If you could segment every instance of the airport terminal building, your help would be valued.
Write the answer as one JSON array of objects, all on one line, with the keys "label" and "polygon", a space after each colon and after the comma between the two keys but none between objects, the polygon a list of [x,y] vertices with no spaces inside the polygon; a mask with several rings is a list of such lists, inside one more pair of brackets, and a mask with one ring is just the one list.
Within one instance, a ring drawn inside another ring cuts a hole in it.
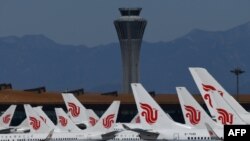
[{"label": "airport terminal building", "polygon": [[[63,100],[61,93],[57,92],[46,92],[46,89],[43,87],[35,89],[24,90],[22,91],[18,90],[14,90],[9,87],[5,85],[1,85],[0,92],[0,109],[1,113],[5,111],[12,103],[18,105],[15,113],[13,118],[12,125],[17,125],[25,118],[25,114],[23,104],[30,104],[33,106],[43,106],[43,109],[48,116],[56,123],[56,120],[54,108],[58,107],[62,107],[66,112],[66,107]],[[116,92],[102,93],[97,93],[85,92],[81,89],[73,92],[78,100],[88,109],[93,109],[100,117],[103,113],[114,100],[120,100],[121,104],[118,117],[118,122],[129,122],[137,113],[137,111],[134,99],[133,94],[117,94]],[[177,94],[157,94],[151,93],[152,97],[159,103],[166,113],[169,113],[174,120],[180,122],[184,122],[182,113]],[[250,111],[250,95],[239,95],[239,101],[241,105],[246,108],[246,110]],[[194,95],[195,99],[207,110],[205,105],[200,95]]]}]

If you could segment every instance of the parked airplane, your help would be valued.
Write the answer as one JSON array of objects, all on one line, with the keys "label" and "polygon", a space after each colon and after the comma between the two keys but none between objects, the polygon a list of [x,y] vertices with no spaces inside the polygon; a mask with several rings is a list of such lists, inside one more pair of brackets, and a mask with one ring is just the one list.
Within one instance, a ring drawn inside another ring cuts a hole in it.
[{"label": "parked airplane", "polygon": [[[147,133],[149,137],[151,132],[155,138],[155,139],[164,140],[203,140],[220,139],[224,137],[220,135],[215,135],[215,133],[209,125],[207,124],[208,128],[206,129],[202,129],[194,128],[189,126],[174,122],[173,120],[168,117],[162,109],[154,100],[143,87],[140,83],[133,83],[131,84],[133,93],[135,98],[137,108],[139,112],[141,123],[143,127],[149,127],[152,129],[150,130],[143,131]],[[139,134],[144,133],[137,130]],[[159,134],[156,137],[155,134]]]},{"label": "parked airplane", "polygon": [[10,127],[10,124],[14,114],[16,107],[16,105],[12,105],[1,115],[0,120],[0,133],[8,133],[12,131],[13,129],[13,127]]},{"label": "parked airplane", "polygon": [[64,132],[68,131],[63,128],[60,128],[62,127],[57,125],[57,127],[51,120],[44,112],[45,111],[43,111],[41,106],[38,107],[33,107],[33,108],[35,111],[39,116],[46,124],[49,128],[55,130],[52,132]]},{"label": "parked airplane", "polygon": [[94,117],[90,117],[87,110],[73,94],[69,93],[62,93],[63,98],[68,111],[69,115],[71,119],[78,127],[82,129],[87,129],[85,128],[90,127],[99,119],[97,119]]},{"label": "parked airplane", "polygon": [[[51,131],[47,130],[45,124],[39,117],[31,112],[30,113],[30,109],[31,109],[32,112],[32,108],[31,107],[27,107],[29,108],[27,112],[27,109],[25,105],[26,116],[29,117],[27,121],[31,124],[29,125],[32,126],[31,132],[27,133],[14,133],[8,134],[10,133],[0,134],[0,140],[7,141],[11,139],[13,141],[30,140],[32,140],[31,139],[35,141],[42,140],[47,140],[49,136],[50,133],[51,135]],[[30,123],[29,121],[30,119]]]},{"label": "parked airplane", "polygon": [[114,101],[100,119],[95,126],[91,127],[86,130],[78,132],[66,132],[62,133],[58,132],[54,132],[52,128],[52,131],[38,115],[30,105],[26,104],[24,106],[29,125],[31,129],[31,133],[21,133],[15,134],[17,133],[9,134],[0,134],[0,140],[6,140],[10,139],[13,141],[20,141],[25,140],[40,141],[42,140],[47,141],[52,140],[56,141],[67,140],[76,141],[93,139],[94,140],[106,140],[114,138],[114,137],[117,132],[113,132],[114,122],[116,121],[120,102],[118,101]]},{"label": "parked airplane", "polygon": [[250,124],[250,113],[245,110],[224,88],[220,85],[206,69],[202,68],[189,68],[189,69],[198,88],[213,118],[214,118],[217,111],[214,107],[214,100],[212,99],[210,94],[209,91],[216,91],[222,96],[226,103],[228,103],[237,114],[248,124]]},{"label": "parked airplane", "polygon": [[218,123],[211,119],[211,118],[200,105],[191,95],[188,90],[184,87],[176,87],[177,92],[181,107],[184,119],[186,124],[193,127],[203,129],[201,128],[205,129],[207,128],[206,124],[208,124],[218,135],[223,136],[223,128],[222,124]]},{"label": "parked airplane", "polygon": [[[57,126],[54,125],[54,124],[47,116],[42,110],[41,107],[35,107],[33,108],[35,111],[46,124],[52,129],[54,129],[54,132],[77,132],[81,131],[72,121],[68,116],[63,110],[62,108],[55,108],[55,111],[57,119]],[[99,119],[95,113],[90,109],[87,110],[90,115],[94,116],[94,117]],[[97,121],[93,121],[96,122],[93,124],[96,124]]]},{"label": "parked airplane", "polygon": [[[42,106],[37,106],[39,107],[33,107],[34,110],[38,115],[46,124],[50,129],[53,129],[53,132],[59,132],[61,131],[58,127],[57,128],[51,120],[44,112],[42,109]],[[25,118],[21,124],[17,126],[13,127],[11,128],[13,128],[12,133],[25,133],[30,132],[30,129],[27,118]]]},{"label": "parked airplane", "polygon": [[63,110],[62,108],[55,108],[55,111],[57,119],[57,125],[61,131],[68,132],[79,132],[81,131],[72,121],[68,116]]},{"label": "parked airplane", "polygon": [[90,127],[82,131],[87,139],[102,140],[104,140],[113,139],[118,132],[116,131],[114,131],[114,125],[115,125],[118,114],[118,110],[120,105],[120,101],[113,101],[113,102],[106,111],[97,122],[95,125],[95,126]]},{"label": "parked airplane", "polygon": [[207,92],[209,93],[214,102],[213,108],[216,109],[216,113],[215,115],[218,122],[221,122],[221,124],[228,125],[236,124],[238,125],[242,125],[247,124],[237,113],[222,97],[217,91],[211,91]]},{"label": "parked airplane", "polygon": [[51,120],[44,112],[42,109],[42,106],[37,106],[39,107],[32,107],[34,110],[38,115],[45,123],[46,125],[52,129],[54,129],[55,132],[57,130],[55,125]]},{"label": "parked airplane", "polygon": [[[53,133],[54,132],[65,132],[66,130],[55,125],[51,120],[44,112],[45,111],[43,111],[41,106],[37,106],[39,107],[33,107],[33,108],[35,111],[44,122],[52,129],[54,129]],[[12,134],[13,132],[20,133],[29,132],[30,130],[27,119],[25,118],[23,122],[18,126],[14,127],[11,128]],[[90,123],[94,125],[95,123],[96,125],[97,120],[93,120],[95,119],[99,119],[99,117],[92,111],[94,110],[88,109],[87,108],[88,113],[93,117],[95,117],[91,120],[90,118]]]},{"label": "parked airplane", "polygon": [[[72,127],[69,129],[73,132],[59,133],[54,132],[52,138],[57,138],[59,137],[63,134],[71,136],[70,139],[72,136],[73,133],[73,137],[77,137],[79,139],[95,139],[99,140],[102,139],[106,139],[113,138],[116,132],[113,131],[114,124],[117,118],[118,112],[119,107],[120,103],[119,101],[114,101],[96,124],[95,126],[91,127],[88,128],[82,131],[80,131],[72,130]],[[67,114],[62,115],[65,117],[64,120],[62,117],[61,119],[62,123],[66,126],[71,123],[72,126],[72,123],[66,119],[66,115]],[[56,110],[57,114],[62,114],[60,110]],[[60,118],[59,116],[59,120],[60,122]],[[55,135],[60,135],[58,136]]]},{"label": "parked airplane", "polygon": [[[95,124],[99,119],[97,115],[92,111],[88,109],[88,110],[86,109],[74,95],[70,93],[66,93],[62,94],[63,98],[69,112],[70,117],[73,122],[78,125],[87,125],[91,127],[91,126],[95,125]],[[115,131],[121,131],[126,130],[123,128],[123,124],[125,124],[130,127],[137,128],[142,128],[140,124],[130,123],[115,123],[114,128]],[[88,121],[84,120],[80,120],[83,119],[88,119]],[[76,112],[73,112],[74,111]],[[77,122],[78,121],[80,122]]]}]

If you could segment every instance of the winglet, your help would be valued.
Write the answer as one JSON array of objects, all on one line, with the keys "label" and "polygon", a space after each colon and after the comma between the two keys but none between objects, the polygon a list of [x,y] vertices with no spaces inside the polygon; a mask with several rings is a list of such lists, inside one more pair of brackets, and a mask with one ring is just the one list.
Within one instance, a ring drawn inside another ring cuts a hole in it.
[{"label": "winglet", "polygon": [[124,124],[122,124],[123,128],[127,130],[131,130],[131,128]]},{"label": "winglet", "polygon": [[49,132],[48,136],[42,141],[50,141],[52,138],[54,131],[54,129],[53,129]]}]

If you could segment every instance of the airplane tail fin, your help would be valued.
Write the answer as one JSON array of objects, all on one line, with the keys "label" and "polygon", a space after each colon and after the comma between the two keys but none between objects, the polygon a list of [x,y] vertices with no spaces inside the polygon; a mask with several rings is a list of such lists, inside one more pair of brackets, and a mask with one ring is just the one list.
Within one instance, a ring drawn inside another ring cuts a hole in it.
[{"label": "airplane tail fin", "polygon": [[89,124],[91,124],[93,126],[96,124],[99,119],[99,118],[96,114],[92,109],[87,109],[87,110],[89,117]]},{"label": "airplane tail fin", "polygon": [[63,110],[62,108],[55,108],[55,111],[57,119],[57,125],[59,129],[70,132],[74,132],[81,131],[71,120],[68,116]]},{"label": "airplane tail fin", "polygon": [[213,107],[214,104],[208,91],[212,90],[213,91],[217,91],[226,101],[232,105],[234,109],[238,111],[239,113],[244,114],[249,113],[230,95],[216,80],[206,69],[202,68],[189,68],[190,71],[195,82],[198,87],[199,90],[202,95],[202,97],[204,100],[212,116],[215,116],[216,112],[216,111]]},{"label": "airplane tail fin", "polygon": [[163,129],[170,128],[168,129],[175,128],[180,128],[182,127],[167,116],[167,115],[162,109],[159,105],[144,88],[140,83],[132,83],[131,85],[133,93],[135,98],[136,104],[140,118],[141,124],[147,128],[160,129],[165,128]]},{"label": "airplane tail fin", "polygon": [[67,108],[69,114],[72,121],[76,124],[85,124],[87,126],[92,126],[89,123],[89,116],[87,112],[87,110],[73,94],[69,93],[62,93],[63,98]]},{"label": "airplane tail fin", "polygon": [[223,98],[217,91],[210,91],[211,98],[213,99],[214,103],[214,107],[216,110],[216,118],[217,122],[221,122],[224,125],[241,124],[246,124],[246,123],[238,114]]},{"label": "airplane tail fin", "polygon": [[223,137],[219,137],[218,135],[208,123],[205,123],[205,126],[212,140],[219,140]]},{"label": "airplane tail fin", "polygon": [[52,129],[48,127],[45,123],[37,114],[29,104],[24,104],[24,107],[26,115],[28,122],[28,124],[32,132],[41,133],[46,133]]},{"label": "airplane tail fin", "polygon": [[35,111],[39,116],[50,128],[54,129],[55,127],[55,125],[51,120],[44,112],[45,111],[43,111],[41,106],[37,106],[39,107],[33,107],[33,108]]},{"label": "airplane tail fin", "polygon": [[0,120],[1,118],[0,123],[0,127],[6,128],[9,127],[15,111],[16,107],[16,105],[12,105],[1,115]]},{"label": "airplane tail fin", "polygon": [[113,102],[106,111],[101,117],[95,125],[96,126],[90,127],[83,131],[90,132],[97,132],[101,133],[99,132],[106,133],[112,131],[113,131],[113,129],[117,119],[119,107],[120,105],[120,101],[113,101]]},{"label": "airplane tail fin", "polygon": [[193,97],[185,87],[176,87],[177,93],[180,103],[184,118],[185,122],[190,126],[192,126],[198,128],[206,128],[204,123],[208,123],[213,129],[218,128],[222,128],[222,125],[217,124],[216,122],[211,119],[211,118],[200,105]]}]

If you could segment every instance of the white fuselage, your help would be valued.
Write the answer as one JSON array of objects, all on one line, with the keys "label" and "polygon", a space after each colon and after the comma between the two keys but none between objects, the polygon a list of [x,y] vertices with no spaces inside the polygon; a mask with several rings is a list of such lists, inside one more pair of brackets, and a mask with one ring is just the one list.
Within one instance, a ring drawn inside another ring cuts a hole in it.
[{"label": "white fuselage", "polygon": [[[211,140],[211,136],[210,136],[208,131],[206,128],[202,129],[195,128],[189,127],[189,128],[184,125],[181,125],[179,129],[163,129],[155,130],[151,129],[150,131],[152,132],[156,132],[160,133],[157,139],[158,140]],[[114,139],[112,139],[112,141],[123,140],[142,140],[139,134],[139,133],[131,131],[125,130],[126,129],[121,130],[119,130],[123,128],[121,125],[125,123],[118,123],[114,126],[116,126],[116,131],[121,131],[123,132],[118,133]],[[224,138],[223,129],[219,128],[217,129],[213,129],[215,133],[220,137],[218,138]],[[128,126],[132,129],[134,128],[138,128],[143,129],[141,124],[127,124],[129,123],[125,124]]]},{"label": "white fuselage", "polygon": [[[207,129],[197,129],[193,128],[193,129],[186,130],[180,129],[169,129],[157,130],[153,131],[156,132],[160,133],[157,139],[162,140],[211,140],[211,135],[210,137],[209,133]],[[222,130],[218,131],[221,132],[219,137],[222,138],[223,138],[223,132]]]},{"label": "white fuselage", "polygon": [[[196,132],[183,132],[173,133],[175,132],[165,133],[169,131],[165,130],[166,131],[161,130],[163,131],[158,133],[160,133],[160,135],[156,140],[156,141],[160,140],[159,141],[165,140],[172,141],[178,140],[187,141],[193,140],[200,141],[198,140],[204,141],[208,140],[210,141],[212,140],[210,136],[209,137],[207,132],[206,134],[205,131],[203,136],[198,136]],[[138,133],[131,131],[126,130],[117,134],[115,138],[107,141],[146,141],[140,137],[139,133]],[[199,135],[201,135],[200,132]]]},{"label": "white fuselage", "polygon": [[116,134],[115,138],[114,138],[108,141],[119,141],[123,140],[130,141],[135,141],[142,140],[139,134],[140,133],[132,132],[134,131],[125,130],[121,132],[117,134]]},{"label": "white fuselage", "polygon": [[33,134],[27,133],[22,133],[18,134],[0,134],[0,139],[1,141],[10,140],[15,141],[26,140],[30,139],[38,141],[36,140],[44,140],[47,136],[49,134],[45,133],[44,134],[42,133],[37,134],[35,133],[31,133]]},{"label": "white fuselage", "polygon": [[129,127],[130,128],[135,129],[133,128],[138,128],[142,129],[143,128],[141,124],[135,123],[115,123],[114,128],[115,131],[122,131],[126,130],[123,126],[123,124]]},{"label": "white fuselage", "polygon": [[[73,141],[90,140],[100,140],[101,138],[100,133],[91,133],[77,132],[73,133],[67,132],[61,132],[59,133],[53,133],[51,140],[56,141],[61,141],[63,140],[70,141],[68,140]],[[11,141],[19,141],[28,140],[28,139],[33,141],[44,140],[48,135],[48,133],[21,133],[19,134],[0,134],[0,140],[2,141],[11,139]]]}]

